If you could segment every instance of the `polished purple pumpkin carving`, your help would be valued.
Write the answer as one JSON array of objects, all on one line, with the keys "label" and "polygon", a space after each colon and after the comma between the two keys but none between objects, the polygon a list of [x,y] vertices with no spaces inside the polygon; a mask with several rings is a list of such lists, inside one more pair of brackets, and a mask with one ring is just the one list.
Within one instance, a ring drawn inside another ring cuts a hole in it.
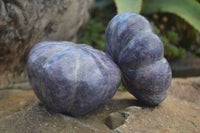
[{"label": "polished purple pumpkin carving", "polygon": [[28,74],[30,83],[36,95],[42,103],[43,103],[49,108],[56,112],[66,113],[70,115],[75,116],[83,115],[105,104],[112,98],[120,84],[121,80],[121,74],[119,69],[117,65],[112,61],[110,57],[103,52],[95,49],[87,45],[83,44],[75,44],[71,42],[43,42],[38,44],[33,47],[29,54],[28,61]]},{"label": "polished purple pumpkin carving", "polygon": [[133,13],[125,12],[117,15],[110,21],[107,27],[106,32],[106,51],[119,66],[122,72],[122,80],[125,87],[129,92],[133,94],[136,98],[149,105],[156,105],[163,101],[167,96],[168,92],[168,88],[170,85],[172,76],[171,69],[167,61],[164,57],[164,49],[163,44],[159,37],[155,34],[149,22],[143,16]]}]

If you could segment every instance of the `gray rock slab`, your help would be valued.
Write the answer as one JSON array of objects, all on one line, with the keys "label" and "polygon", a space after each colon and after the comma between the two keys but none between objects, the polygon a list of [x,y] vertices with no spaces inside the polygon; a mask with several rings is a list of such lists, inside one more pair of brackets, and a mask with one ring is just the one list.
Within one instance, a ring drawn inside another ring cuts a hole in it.
[{"label": "gray rock slab", "polygon": [[13,0],[0,0],[0,88],[8,87],[12,86],[12,82],[17,82],[20,76],[24,80],[23,76],[18,74],[25,70],[26,64],[26,59],[30,49],[37,43],[43,41],[65,41],[76,41],[77,36],[81,30],[85,27],[89,19],[89,15],[90,11],[94,4],[94,0]]},{"label": "gray rock slab", "polygon": [[200,88],[199,83],[200,77],[196,77],[194,78],[174,78],[169,89],[169,96],[158,106],[149,108],[144,106],[135,99],[130,93],[118,91],[110,102],[106,105],[82,117],[73,117],[62,114],[55,113],[45,108],[37,99],[32,90],[22,90],[13,92],[6,90],[0,90],[0,132],[17,133],[43,132],[46,133],[78,133],[82,132],[93,133],[111,133],[109,132],[118,133],[138,133],[142,132],[155,133],[165,132],[176,133],[200,133],[200,105],[199,101],[200,95],[199,90]]}]

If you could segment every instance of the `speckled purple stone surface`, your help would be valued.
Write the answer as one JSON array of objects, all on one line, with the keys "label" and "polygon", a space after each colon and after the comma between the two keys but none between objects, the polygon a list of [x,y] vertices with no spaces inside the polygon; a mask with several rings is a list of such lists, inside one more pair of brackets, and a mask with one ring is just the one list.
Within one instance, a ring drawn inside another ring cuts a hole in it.
[{"label": "speckled purple stone surface", "polygon": [[83,44],[75,44],[71,42],[43,42],[38,44],[33,47],[29,54],[28,61],[28,74],[30,83],[36,95],[42,103],[43,103],[49,108],[56,112],[66,113],[70,115],[75,116],[83,115],[91,111],[108,102],[112,98],[120,84],[121,78],[121,74],[119,69],[117,65],[112,61],[110,57],[103,52],[95,49],[87,45]]},{"label": "speckled purple stone surface", "polygon": [[171,69],[167,61],[164,57],[164,49],[163,44],[159,37],[155,34],[152,27],[148,21],[143,16],[133,13],[125,12],[117,15],[110,21],[107,27],[106,32],[106,51],[119,66],[122,72],[122,80],[124,85],[129,92],[133,94],[136,98],[149,105],[156,105],[163,101],[167,96],[168,92],[168,88],[170,85],[172,76]]}]

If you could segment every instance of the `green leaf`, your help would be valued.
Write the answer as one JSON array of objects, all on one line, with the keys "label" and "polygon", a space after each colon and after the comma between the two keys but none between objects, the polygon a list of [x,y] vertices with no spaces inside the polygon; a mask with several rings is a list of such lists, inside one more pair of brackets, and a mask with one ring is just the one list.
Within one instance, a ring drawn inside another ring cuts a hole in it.
[{"label": "green leaf", "polygon": [[182,18],[191,25],[197,30],[200,32],[200,4],[194,0],[143,0],[143,8],[142,13],[150,14],[156,12],[167,12],[175,14],[181,17]]},{"label": "green leaf", "polygon": [[139,13],[141,10],[142,4],[142,0],[114,0],[115,3],[117,8],[117,12],[119,13],[124,12],[128,12]]}]

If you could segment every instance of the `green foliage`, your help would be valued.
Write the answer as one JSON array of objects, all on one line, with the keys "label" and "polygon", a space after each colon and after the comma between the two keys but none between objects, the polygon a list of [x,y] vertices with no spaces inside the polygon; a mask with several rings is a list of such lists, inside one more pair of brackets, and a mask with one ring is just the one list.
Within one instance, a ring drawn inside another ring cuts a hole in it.
[{"label": "green foliage", "polygon": [[114,0],[115,4],[116,4],[118,13],[125,12],[130,12],[139,13],[141,9],[142,4],[142,0]]},{"label": "green foliage", "polygon": [[141,9],[141,5],[142,7],[142,13],[147,14],[151,14],[157,12],[167,12],[175,14],[179,16],[194,27],[194,28],[200,32],[200,5],[197,1],[193,0],[142,0],[114,0],[116,4],[118,12],[119,13],[127,11],[137,13],[139,13]]},{"label": "green foliage", "polygon": [[[145,15],[151,23],[153,26],[155,33],[162,39],[165,49],[165,57],[169,59],[181,58],[185,56],[200,56],[200,48],[199,50],[200,42],[200,33],[198,32],[194,29],[182,19],[181,18],[169,13],[154,13],[149,15]],[[105,48],[105,30],[108,23],[111,19],[116,13],[116,8],[114,3],[111,4],[100,8],[99,7],[95,8],[92,13],[90,22],[89,22],[87,27],[84,32],[79,38],[77,43],[83,43],[91,45],[96,48],[99,49],[104,50]],[[125,1],[123,0],[119,0],[118,3],[119,5],[119,1]],[[132,3],[129,3],[129,9],[131,4]],[[127,2],[123,2],[125,6],[125,4]],[[133,0],[128,0],[131,1],[135,1]],[[103,0],[104,2],[107,0]]]},{"label": "green foliage", "polygon": [[122,81],[118,89],[120,91],[126,91],[128,90],[124,87]]},{"label": "green foliage", "polygon": [[184,20],[190,24],[197,30],[200,32],[200,4],[194,0],[143,0],[143,8],[142,13],[150,14],[156,12],[167,12],[175,14],[179,16],[184,19]]},{"label": "green foliage", "polygon": [[[82,43],[90,45],[94,46],[93,47],[104,51],[105,49],[105,30],[108,23],[112,18],[113,17],[115,16],[116,12],[116,8],[114,2],[112,2],[112,0],[97,0],[99,1],[96,1],[97,6],[94,9],[91,14],[91,18],[86,28],[82,34],[79,37],[77,41],[77,43]],[[111,5],[110,2],[108,1],[111,1]]]},{"label": "green foliage", "polygon": [[155,26],[153,26],[153,27],[155,34],[160,34],[160,30]]},{"label": "green foliage", "polygon": [[171,31],[170,30],[167,34],[168,39],[172,42],[170,43],[177,43],[179,39],[178,34],[175,32]]},{"label": "green foliage", "polygon": [[102,50],[106,49],[105,48],[105,29],[106,27],[100,22],[95,19],[91,19],[89,22],[89,23],[85,31],[82,36],[78,39],[77,43],[82,43],[91,45],[96,48]]},{"label": "green foliage", "polygon": [[[200,32],[200,5],[197,1],[193,0],[125,0],[127,1],[121,0],[114,0],[118,11],[118,13],[129,11],[130,12],[140,13],[140,11],[146,15],[151,14],[158,12],[162,13],[165,12],[174,14],[182,18],[193,27]],[[180,58],[185,56],[189,54],[187,53],[189,52],[186,52],[185,48],[190,51],[189,53],[190,54],[200,55],[200,51],[198,47],[199,46],[195,46],[195,38],[196,33],[192,34],[191,35],[191,30],[185,29],[184,25],[175,19],[173,23],[170,19],[171,25],[172,25],[176,26],[172,28],[176,29],[175,30],[171,30],[169,26],[170,25],[165,26],[167,19],[166,21],[161,23],[157,23],[157,27],[158,25],[162,30],[161,32],[155,25],[154,27],[155,33],[159,35],[161,38],[164,44],[165,50],[165,56],[168,58]],[[181,44],[181,48],[180,46],[179,44]],[[142,6],[142,11],[141,9]],[[179,24],[176,23],[178,22]],[[182,32],[184,31],[185,33]],[[182,38],[185,37],[187,38]]]},{"label": "green foliage", "polygon": [[172,31],[170,31],[165,34],[161,34],[160,30],[155,26],[154,27],[155,33],[159,36],[160,36],[161,39],[164,45],[165,51],[164,50],[165,57],[169,58],[167,59],[171,59],[185,57],[187,54],[186,50],[180,47],[177,47],[179,39],[179,37],[177,33]]},{"label": "green foliage", "polygon": [[165,54],[167,57],[168,58],[174,58],[172,59],[177,58],[185,57],[187,53],[186,53],[185,49],[176,47],[175,45],[168,44],[164,44],[165,48]]}]

